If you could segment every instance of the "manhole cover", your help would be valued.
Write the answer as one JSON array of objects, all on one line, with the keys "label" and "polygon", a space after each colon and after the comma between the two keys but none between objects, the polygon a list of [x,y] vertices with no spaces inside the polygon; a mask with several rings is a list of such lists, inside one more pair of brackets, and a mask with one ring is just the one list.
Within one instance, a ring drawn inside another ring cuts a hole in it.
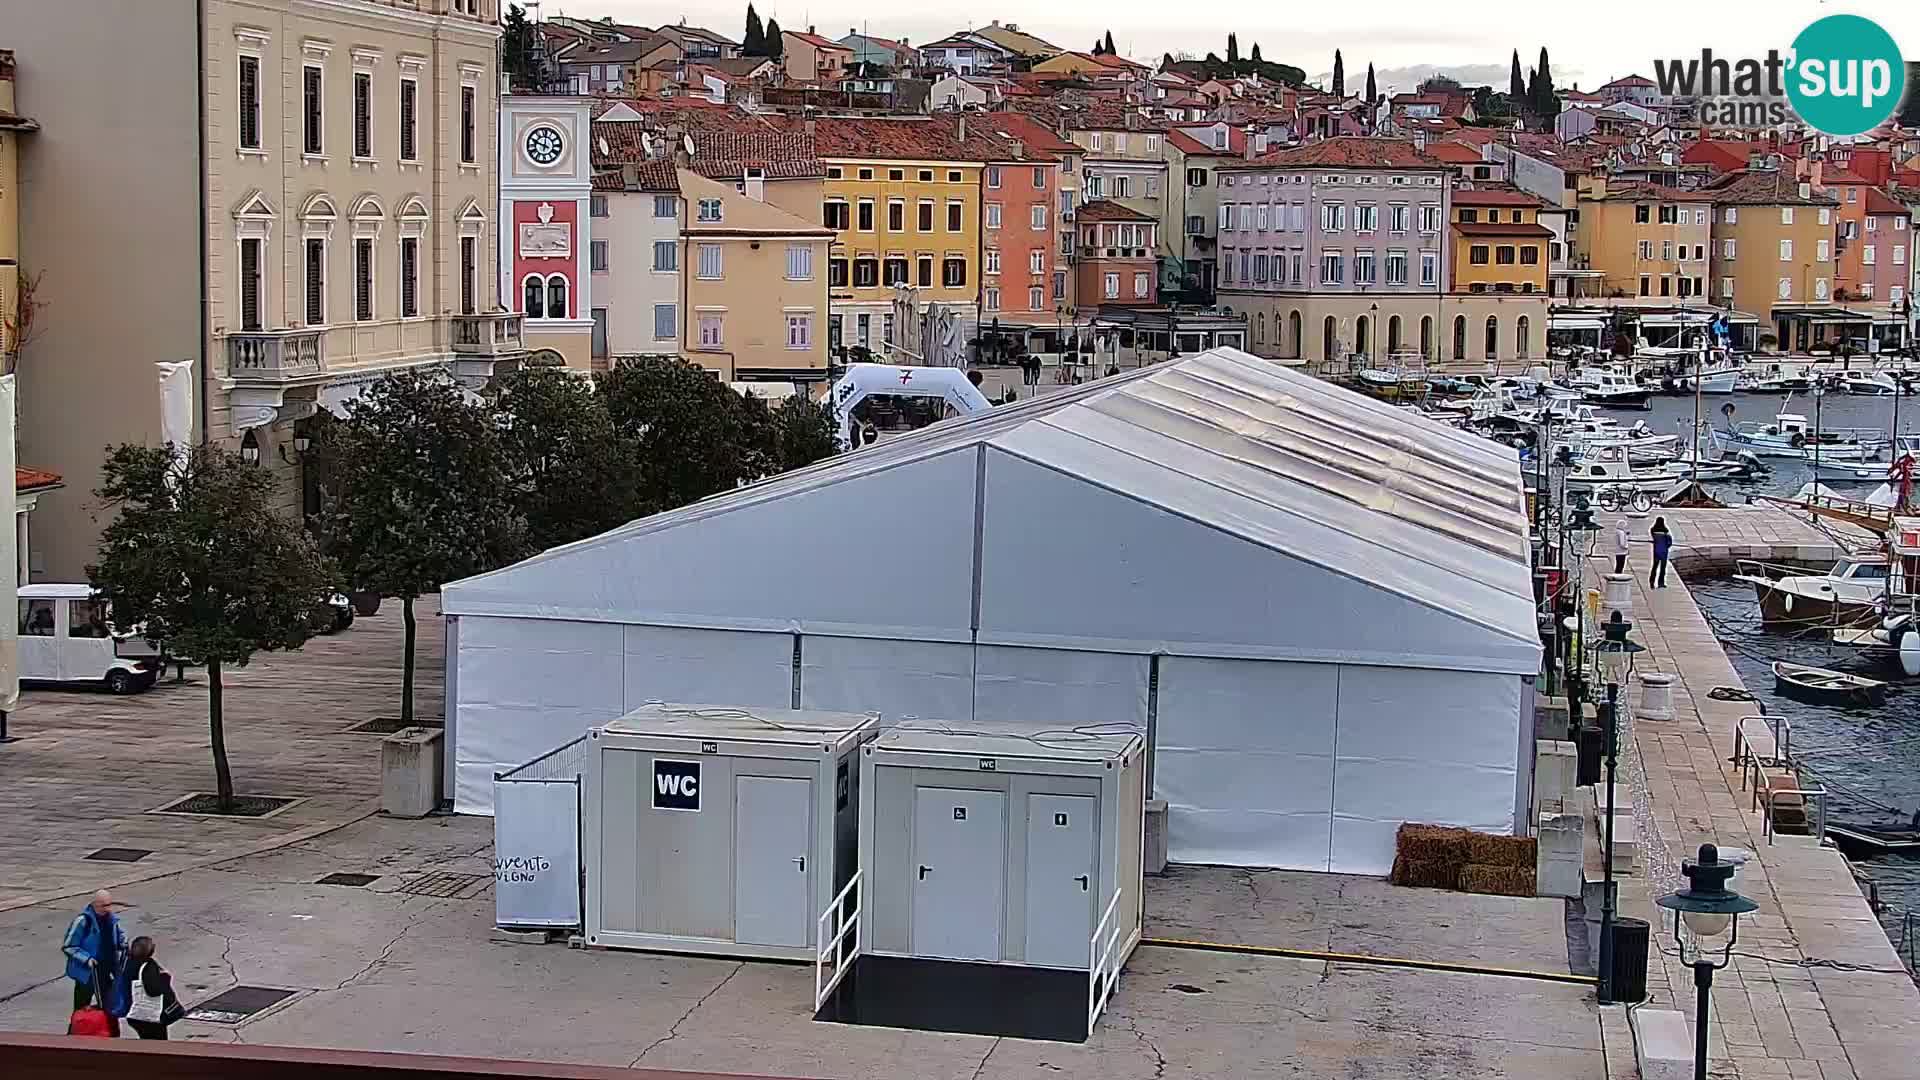
[{"label": "manhole cover", "polygon": [[85,856],[86,860],[130,863],[140,861],[152,853],[149,849],[109,847],[97,850]]},{"label": "manhole cover", "polygon": [[211,1023],[236,1024],[295,995],[297,990],[244,986],[237,986],[201,1003],[188,1012],[186,1018]]},{"label": "manhole cover", "polygon": [[315,884],[353,887],[363,887],[377,880],[379,876],[365,874],[340,872],[329,874],[318,880]]},{"label": "manhole cover", "polygon": [[397,718],[381,717],[356,724],[346,729],[348,732],[390,735],[411,727],[434,728],[444,728],[444,721],[438,718],[417,718],[411,722],[404,722]]},{"label": "manhole cover", "polygon": [[400,892],[431,897],[453,899],[473,899],[482,897],[494,881],[490,875],[440,871],[425,874],[401,886]]}]

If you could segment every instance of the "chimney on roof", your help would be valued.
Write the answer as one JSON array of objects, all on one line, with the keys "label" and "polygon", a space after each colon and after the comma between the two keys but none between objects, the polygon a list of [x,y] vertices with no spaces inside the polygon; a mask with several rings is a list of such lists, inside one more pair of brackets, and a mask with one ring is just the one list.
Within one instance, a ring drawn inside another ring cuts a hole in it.
[{"label": "chimney on roof", "polygon": [[1255,146],[1255,128],[1250,124],[1244,131],[1245,136],[1243,150],[1244,159],[1251,161],[1256,155]]},{"label": "chimney on roof", "polygon": [[967,135],[967,117],[965,111],[958,112],[957,131],[957,139],[962,142],[966,141]]},{"label": "chimney on roof", "polygon": [[997,18],[990,21],[990,27],[995,28],[1000,27],[1000,22]]},{"label": "chimney on roof", "polygon": [[807,27],[807,33],[814,36],[817,32],[816,26],[810,23]]},{"label": "chimney on roof", "polygon": [[1011,144],[1012,148],[1012,157],[1016,160],[1024,160],[1026,147],[1025,149],[1024,141],[1019,139],[1014,139]]},{"label": "chimney on roof", "polygon": [[1810,199],[1812,192],[1812,184],[1804,181],[1799,184],[1797,189],[1799,198],[1804,199]]}]

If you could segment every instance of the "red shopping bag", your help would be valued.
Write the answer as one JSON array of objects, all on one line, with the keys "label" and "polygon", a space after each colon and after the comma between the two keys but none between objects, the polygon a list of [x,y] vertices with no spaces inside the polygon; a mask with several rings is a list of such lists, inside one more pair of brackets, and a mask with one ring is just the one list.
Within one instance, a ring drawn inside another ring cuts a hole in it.
[{"label": "red shopping bag", "polygon": [[113,1038],[112,1021],[106,1011],[96,1005],[89,1005],[72,1013],[67,1034],[72,1036]]}]

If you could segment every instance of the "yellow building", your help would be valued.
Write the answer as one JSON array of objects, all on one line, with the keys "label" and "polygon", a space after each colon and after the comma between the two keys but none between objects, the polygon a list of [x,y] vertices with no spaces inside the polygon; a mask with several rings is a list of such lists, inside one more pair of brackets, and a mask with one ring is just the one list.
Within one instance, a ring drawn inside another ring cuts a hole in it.
[{"label": "yellow building", "polygon": [[1759,316],[1763,323],[1772,323],[1780,348],[1801,351],[1824,341],[1827,324],[1816,321],[1816,316],[1833,311],[1832,294],[1835,278],[1834,243],[1837,200],[1793,176],[1774,170],[1749,168],[1727,174],[1701,192],[1712,199],[1711,254],[1714,302]]},{"label": "yellow building", "polygon": [[910,291],[915,310],[932,309],[937,317],[952,320],[952,338],[962,344],[976,333],[982,265],[982,175],[988,161],[1007,153],[998,140],[976,128],[970,132],[965,116],[931,117],[824,117],[814,123],[815,150],[826,172],[822,196],[822,222],[837,234],[828,262],[832,309],[828,322],[831,344],[844,347],[864,346],[885,358],[896,341],[914,350],[921,340],[914,335],[895,336],[895,303],[902,285]]},{"label": "yellow building", "polygon": [[688,315],[684,321],[684,355],[729,381],[783,380],[814,381],[823,378],[828,364],[825,319],[828,303],[826,267],[834,231],[683,167],[678,171],[685,256],[681,263]]},{"label": "yellow building", "polygon": [[1598,288],[1603,297],[1644,298],[1655,304],[1686,299],[1705,302],[1708,275],[1709,196],[1697,191],[1686,191],[1644,182],[1616,182],[1601,174],[1580,178],[1573,245],[1574,262],[1603,275]]},{"label": "yellow building", "polygon": [[1515,189],[1497,188],[1471,189],[1455,188],[1452,199],[1452,292],[1546,294],[1550,259],[1548,247],[1554,235],[1537,217],[1544,204],[1533,196]]}]

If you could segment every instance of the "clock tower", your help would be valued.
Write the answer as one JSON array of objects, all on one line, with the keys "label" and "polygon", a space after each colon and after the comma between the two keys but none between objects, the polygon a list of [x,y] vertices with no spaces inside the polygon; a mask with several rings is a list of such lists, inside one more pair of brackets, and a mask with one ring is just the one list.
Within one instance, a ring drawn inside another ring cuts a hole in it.
[{"label": "clock tower", "polygon": [[526,314],[525,333],[530,363],[556,362],[584,370],[591,364],[592,328],[587,254],[590,249],[591,98],[511,93],[501,98],[500,183],[501,270],[500,295],[508,308]]}]

